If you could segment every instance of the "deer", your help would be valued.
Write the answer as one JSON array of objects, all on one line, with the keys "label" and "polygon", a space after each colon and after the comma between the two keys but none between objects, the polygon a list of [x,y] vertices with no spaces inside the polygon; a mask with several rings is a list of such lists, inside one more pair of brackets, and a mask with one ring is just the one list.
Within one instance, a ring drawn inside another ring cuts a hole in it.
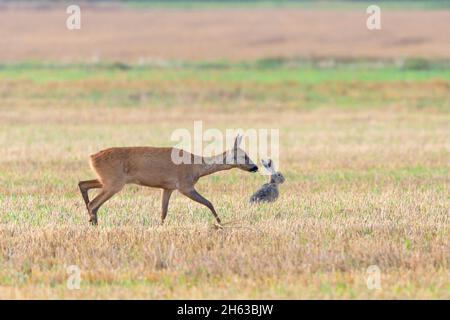
[{"label": "deer", "polygon": [[[170,147],[115,147],[106,149],[90,156],[89,164],[98,179],[80,181],[78,185],[88,212],[90,225],[98,225],[97,213],[102,205],[120,191],[127,184],[131,184],[162,189],[161,224],[164,224],[168,211],[168,207],[171,195],[176,190],[188,198],[205,206],[210,210],[218,225],[221,226],[221,221],[214,207],[211,202],[198,193],[195,186],[199,179],[220,171],[236,168],[249,172],[258,172],[258,167],[240,147],[243,135],[238,135],[235,139],[233,148],[216,156],[206,157],[193,154],[181,149]],[[88,191],[92,189],[100,189],[99,193],[90,201]],[[181,155],[190,161],[174,161],[173,155]]]}]

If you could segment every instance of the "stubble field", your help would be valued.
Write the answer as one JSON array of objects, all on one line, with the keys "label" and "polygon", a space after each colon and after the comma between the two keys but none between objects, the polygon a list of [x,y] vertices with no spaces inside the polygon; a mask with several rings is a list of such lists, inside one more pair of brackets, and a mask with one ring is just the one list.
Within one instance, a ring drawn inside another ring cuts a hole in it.
[{"label": "stubble field", "polygon": [[[3,68],[0,72],[2,103],[0,116],[1,136],[0,297],[5,298],[389,298],[449,298],[449,168],[450,130],[448,69],[410,70],[393,67],[379,69],[342,67],[325,69],[281,64],[275,67],[230,65],[226,67],[189,66],[168,68],[111,66],[83,67],[51,67],[27,65]],[[226,227],[219,232],[212,227],[212,217],[206,209],[176,193],[172,200],[166,225],[159,227],[160,191],[128,186],[101,209],[98,228],[91,227],[77,186],[77,181],[93,177],[88,165],[88,155],[106,147],[142,145],[169,146],[172,130],[180,128],[192,129],[194,120],[203,120],[205,128],[280,128],[280,168],[288,180],[281,187],[281,197],[275,204],[250,207],[248,198],[268,177],[239,171],[224,172],[201,180],[197,189],[213,202]],[[367,267],[377,265],[381,271],[381,290],[370,290],[367,286]],[[77,265],[81,271],[81,289],[67,289],[68,265]]]}]

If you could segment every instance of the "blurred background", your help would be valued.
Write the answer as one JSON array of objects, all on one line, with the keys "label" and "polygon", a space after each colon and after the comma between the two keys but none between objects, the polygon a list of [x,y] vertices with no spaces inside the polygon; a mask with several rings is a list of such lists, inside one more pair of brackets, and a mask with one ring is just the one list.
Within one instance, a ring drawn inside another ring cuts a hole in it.
[{"label": "blurred background", "polygon": [[[71,32],[65,28],[65,22],[69,14],[65,14],[65,8],[73,2],[55,1],[0,1],[1,17],[0,59],[4,62],[37,61],[66,63],[79,62],[99,62],[154,63],[171,60],[190,61],[231,61],[238,62],[269,58],[288,59],[317,59],[324,58],[347,59],[448,58],[450,54],[448,35],[449,27],[449,1],[338,1],[245,0],[241,1],[224,0],[220,1],[203,0],[191,1],[170,0],[164,1],[143,1],[74,1],[82,8],[81,29]],[[382,31],[366,29],[366,8],[373,3],[380,6],[382,17]]]}]

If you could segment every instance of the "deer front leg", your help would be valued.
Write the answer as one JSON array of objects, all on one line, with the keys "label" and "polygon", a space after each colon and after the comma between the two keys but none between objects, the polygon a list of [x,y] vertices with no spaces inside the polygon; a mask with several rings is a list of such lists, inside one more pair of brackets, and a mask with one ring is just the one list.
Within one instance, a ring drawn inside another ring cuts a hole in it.
[{"label": "deer front leg", "polygon": [[211,202],[202,196],[193,188],[185,190],[179,190],[182,194],[195,201],[199,203],[204,205],[209,208],[216,220],[219,225],[221,224],[221,221],[216,212]]},{"label": "deer front leg", "polygon": [[167,215],[168,207],[169,202],[171,194],[172,194],[173,190],[165,189],[163,189],[162,194],[162,205],[161,220],[161,224],[163,224]]}]

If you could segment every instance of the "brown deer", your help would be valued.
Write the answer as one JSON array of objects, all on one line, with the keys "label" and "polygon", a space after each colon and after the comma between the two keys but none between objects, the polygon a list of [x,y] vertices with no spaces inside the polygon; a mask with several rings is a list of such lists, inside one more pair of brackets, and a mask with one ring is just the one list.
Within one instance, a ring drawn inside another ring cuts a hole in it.
[{"label": "brown deer", "polygon": [[[177,190],[189,198],[208,207],[220,226],[221,221],[211,203],[196,191],[195,186],[199,178],[220,171],[235,168],[251,172],[255,172],[259,169],[239,146],[242,140],[242,136],[238,135],[235,140],[233,149],[212,157],[204,157],[192,154],[186,151],[174,148],[144,147],[131,147],[109,148],[90,156],[90,167],[96,174],[99,179],[79,182],[79,187],[88,211],[91,224],[97,225],[97,213],[100,207],[115,194],[119,192],[125,184],[134,184],[162,189],[162,201],[161,224],[166,219],[170,197],[173,191]],[[88,190],[101,187],[99,194],[93,199],[89,201]],[[173,161],[173,155],[183,154],[183,158],[189,160],[178,164]]]}]

